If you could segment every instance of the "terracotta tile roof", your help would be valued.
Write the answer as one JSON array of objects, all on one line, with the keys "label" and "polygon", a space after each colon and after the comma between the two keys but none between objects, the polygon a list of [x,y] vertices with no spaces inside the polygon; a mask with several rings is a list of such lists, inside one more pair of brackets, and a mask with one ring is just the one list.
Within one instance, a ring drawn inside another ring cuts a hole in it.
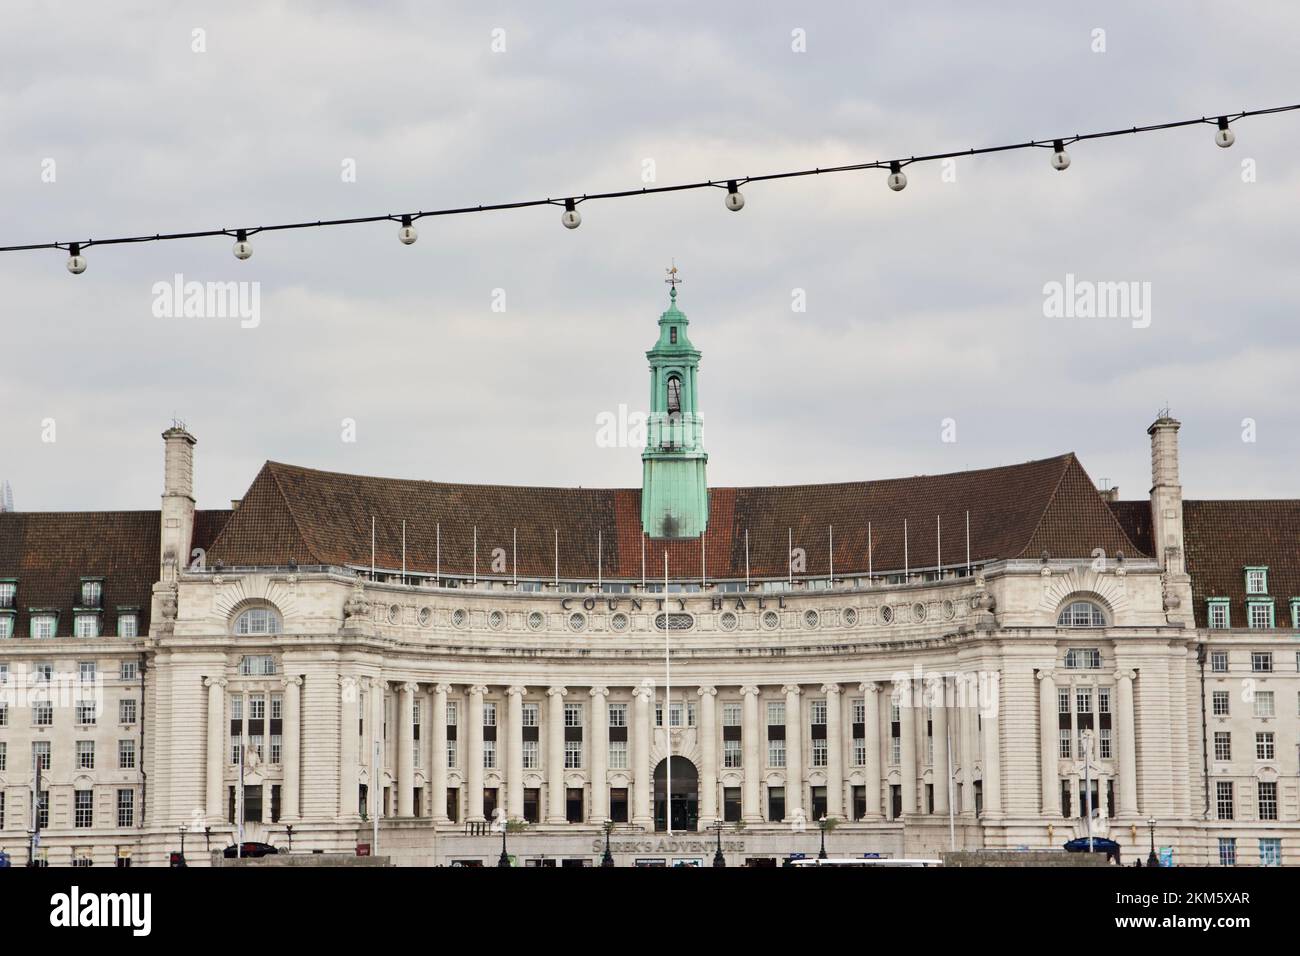
[{"label": "terracotta tile roof", "polygon": [[1094,549],[1140,555],[1073,454],[1021,464],[952,474],[836,484],[710,489],[710,525],[702,540],[644,540],[639,521],[640,489],[576,489],[454,484],[341,474],[267,462],[209,552],[209,559],[230,565],[309,563],[368,565],[371,559],[371,519],[375,521],[375,564],[389,569],[402,567],[402,520],[406,521],[407,570],[433,574],[440,567],[445,575],[491,574],[494,557],[505,560],[496,573],[512,574],[512,537],[517,534],[518,576],[546,580],[555,574],[557,545],[560,579],[640,579],[643,541],[647,577],[662,577],[667,551],[670,577],[682,581],[705,573],[709,579],[745,577],[745,532],[749,532],[749,566],[752,577],[785,576],[789,541],[806,552],[806,574],[825,575],[829,568],[829,527],[833,527],[835,574],[867,573],[871,523],[870,564],[878,572],[904,569],[904,524],[907,520],[906,562],[911,569],[936,565],[939,556],[936,514],[941,521],[944,564],[953,565],[965,560],[965,517],[970,512],[972,561],[1038,556],[1044,549],[1056,557],[1088,557]]},{"label": "terracotta tile roof", "polygon": [[1184,528],[1187,564],[1192,581],[1197,626],[1207,627],[1206,597],[1226,597],[1230,598],[1230,622],[1235,627],[1247,626],[1244,567],[1267,566],[1269,596],[1275,599],[1275,623],[1280,627],[1291,627],[1290,599],[1300,597],[1300,500],[1224,500],[1202,501],[1184,501]]},{"label": "terracotta tile roof", "polygon": [[1156,553],[1152,537],[1151,505],[1149,499],[1127,501],[1112,501],[1109,505],[1126,534],[1134,543],[1142,554],[1154,557]]},{"label": "terracotta tile roof", "polygon": [[[79,604],[82,577],[103,577],[101,634],[116,634],[118,606],[138,607],[140,633],[148,629],[152,587],[159,575],[160,515],[158,511],[132,511],[124,512],[16,512],[0,514],[0,578],[17,578],[15,637],[29,634],[29,608],[53,608],[59,612],[57,637],[71,635],[73,608]],[[228,516],[230,511],[197,511],[195,525],[195,547],[207,547]]]}]

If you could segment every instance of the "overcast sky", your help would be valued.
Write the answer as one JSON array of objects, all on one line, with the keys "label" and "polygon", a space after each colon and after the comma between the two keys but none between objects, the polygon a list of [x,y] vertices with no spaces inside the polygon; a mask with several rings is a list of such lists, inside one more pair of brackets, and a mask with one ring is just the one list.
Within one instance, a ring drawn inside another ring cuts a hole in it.
[{"label": "overcast sky", "polygon": [[[1147,426],[1166,402],[1183,424],[1183,484],[1188,497],[1295,497],[1297,461],[1299,112],[1239,122],[1235,147],[1216,149],[1213,125],[1077,144],[1069,170],[1054,172],[1045,149],[957,161],[951,182],[938,164],[911,166],[907,190],[893,194],[876,171],[750,185],[743,212],[727,212],[721,189],[583,204],[580,229],[562,229],[558,207],[422,220],[417,244],[400,246],[395,223],[256,235],[252,259],[236,261],[228,238],[90,248],[84,275],[68,275],[62,251],[0,253],[0,478],[10,479],[19,510],[156,509],[162,482],[161,432],[175,415],[195,434],[198,504],[216,508],[243,494],[264,459],[366,474],[489,483],[636,487],[640,449],[598,447],[597,415],[647,403],[646,351],[665,303],[664,267],[675,257],[696,347],[713,486],[867,479],[985,467],[1076,451],[1090,474],[1141,498],[1150,486]],[[637,188],[651,159],[657,185],[857,162],[1159,122],[1294,103],[1300,8],[1289,2],[999,5],[835,3],[562,3],[505,5],[402,3],[9,3],[0,42],[0,245],[311,220]],[[157,318],[152,285],[180,273],[189,282],[260,282],[260,325],[242,329],[237,318]],[[1070,275],[1087,281],[1151,283],[1150,320],[1044,317],[1044,285]],[[1242,419],[1255,421],[1256,441],[1242,441]],[[356,441],[343,441],[343,419],[356,421]]]}]

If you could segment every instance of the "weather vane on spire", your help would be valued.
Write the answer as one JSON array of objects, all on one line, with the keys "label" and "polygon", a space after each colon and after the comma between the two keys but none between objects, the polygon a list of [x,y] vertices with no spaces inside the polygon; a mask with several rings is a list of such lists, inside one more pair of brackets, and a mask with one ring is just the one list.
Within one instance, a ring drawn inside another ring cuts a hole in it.
[{"label": "weather vane on spire", "polygon": [[675,258],[670,269],[665,270],[668,276],[664,281],[672,286],[671,293],[675,298],[676,290],[676,285],[685,281],[677,277],[678,270],[675,264]]}]

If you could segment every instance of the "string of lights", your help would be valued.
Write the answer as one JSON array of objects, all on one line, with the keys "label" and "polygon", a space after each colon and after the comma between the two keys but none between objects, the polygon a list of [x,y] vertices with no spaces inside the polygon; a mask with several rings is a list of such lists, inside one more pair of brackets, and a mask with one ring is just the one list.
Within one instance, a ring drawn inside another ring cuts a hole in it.
[{"label": "string of lights", "polygon": [[726,188],[725,208],[739,212],[746,204],[741,185],[816,175],[878,169],[889,171],[885,184],[895,192],[902,191],[909,181],[903,167],[915,164],[1034,148],[1051,149],[1051,166],[1059,172],[1069,168],[1072,159],[1065,146],[1092,140],[1205,124],[1216,125],[1215,144],[1226,149],[1236,141],[1230,124],[1245,118],[1300,110],[1300,104],[1296,104],[1134,127],[885,160],[695,182],[542,199],[475,205],[338,219],[308,221],[232,229],[226,228],[125,237],[0,246],[0,253],[59,248],[68,252],[67,269],[74,274],[82,274],[88,266],[83,252],[89,247],[223,236],[234,236],[233,254],[242,261],[251,257],[253,250],[249,237],[261,233],[390,221],[400,223],[398,241],[409,246],[419,238],[414,223],[423,218],[520,209],[548,205],[563,206],[562,225],[575,230],[583,221],[577,205],[587,202],[710,188]]}]

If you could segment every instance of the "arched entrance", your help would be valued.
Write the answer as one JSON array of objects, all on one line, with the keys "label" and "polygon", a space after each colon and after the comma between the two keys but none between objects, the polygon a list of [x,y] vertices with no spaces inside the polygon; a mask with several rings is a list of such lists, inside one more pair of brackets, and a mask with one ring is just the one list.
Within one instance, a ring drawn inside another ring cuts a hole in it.
[{"label": "arched entrance", "polygon": [[[699,784],[698,773],[692,761],[680,756],[672,756],[671,761],[671,782],[672,830],[694,832],[698,823],[698,802]],[[663,760],[654,769],[654,823],[656,831],[667,831],[668,783],[668,760]]]}]

